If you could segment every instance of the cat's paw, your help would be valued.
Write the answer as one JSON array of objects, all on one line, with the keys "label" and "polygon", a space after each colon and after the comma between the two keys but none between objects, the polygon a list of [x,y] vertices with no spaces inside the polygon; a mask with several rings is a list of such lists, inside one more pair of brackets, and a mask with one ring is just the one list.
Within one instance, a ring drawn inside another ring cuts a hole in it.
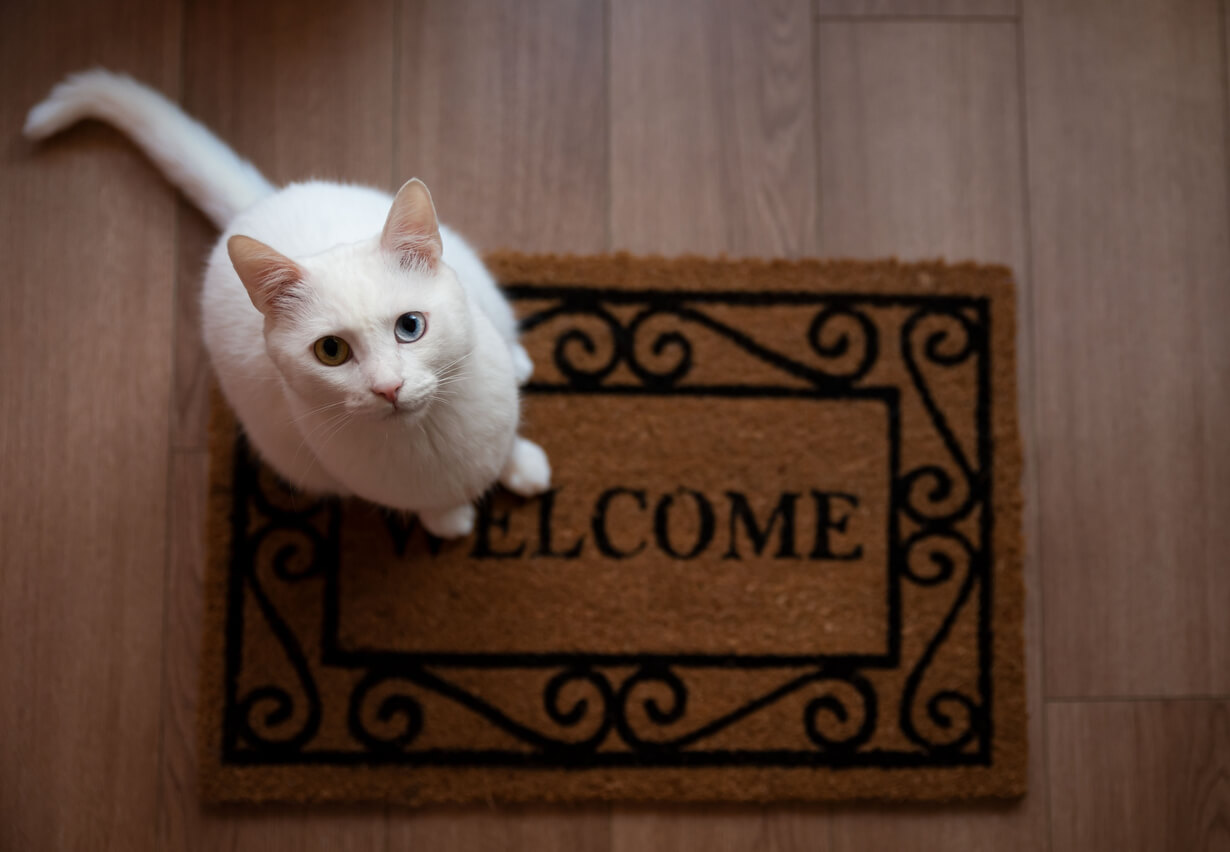
[{"label": "cat's paw", "polygon": [[533,363],[527,351],[518,343],[511,344],[511,353],[517,385],[522,386],[526,384],[533,373],[534,367]]},{"label": "cat's paw", "polygon": [[468,535],[474,530],[476,511],[472,504],[466,504],[451,509],[443,510],[430,510],[419,512],[418,517],[423,527],[432,535],[441,539],[450,539],[463,537]]},{"label": "cat's paw", "polygon": [[536,444],[518,436],[511,455],[501,475],[501,483],[512,492],[525,497],[533,497],[546,491],[550,486],[551,470],[547,456],[543,449]]}]

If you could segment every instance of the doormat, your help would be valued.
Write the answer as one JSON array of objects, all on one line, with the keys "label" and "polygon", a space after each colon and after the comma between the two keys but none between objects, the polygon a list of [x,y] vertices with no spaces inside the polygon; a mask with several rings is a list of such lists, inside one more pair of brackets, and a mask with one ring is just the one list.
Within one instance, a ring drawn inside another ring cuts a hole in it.
[{"label": "doormat", "polygon": [[410,518],[355,500],[314,501],[287,489],[254,459],[223,403],[214,407],[200,758],[206,800],[311,802],[944,800],[1023,795],[1026,764],[1020,506],[1012,280],[1004,267],[883,262],[780,262],[499,255],[488,259],[515,304],[536,370],[524,394],[524,433],[547,450],[555,472],[551,491],[528,501],[497,490],[482,503],[475,533],[456,543],[433,540]]}]

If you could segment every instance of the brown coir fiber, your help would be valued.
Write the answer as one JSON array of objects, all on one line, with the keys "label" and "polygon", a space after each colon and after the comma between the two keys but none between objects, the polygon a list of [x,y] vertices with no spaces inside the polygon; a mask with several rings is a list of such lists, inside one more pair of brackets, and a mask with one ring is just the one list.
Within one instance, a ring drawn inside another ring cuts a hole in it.
[{"label": "brown coir fiber", "polygon": [[316,501],[290,492],[250,456],[225,405],[215,402],[200,754],[204,796],[212,801],[459,801],[952,799],[1020,796],[1026,765],[1018,435],[1015,390],[1013,287],[1006,268],[969,265],[500,256],[489,260],[514,299],[537,370],[525,392],[524,429],[553,459],[554,488],[536,501],[496,492],[483,504],[476,533],[457,543],[432,541],[409,519],[357,501]]}]

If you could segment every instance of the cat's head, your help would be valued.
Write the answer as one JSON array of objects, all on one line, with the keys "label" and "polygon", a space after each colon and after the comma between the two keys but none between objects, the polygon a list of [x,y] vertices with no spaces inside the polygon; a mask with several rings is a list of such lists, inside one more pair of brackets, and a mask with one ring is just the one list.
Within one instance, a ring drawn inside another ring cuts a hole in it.
[{"label": "cat's head", "polygon": [[337,247],[317,255],[292,260],[257,240],[236,234],[227,243],[230,258],[254,305],[264,315],[266,349],[294,393],[311,408],[377,417],[416,417],[450,392],[446,389],[472,351],[475,331],[464,290],[452,269],[441,261],[442,245],[434,206],[425,184],[413,178],[397,194],[381,234],[367,241]]}]

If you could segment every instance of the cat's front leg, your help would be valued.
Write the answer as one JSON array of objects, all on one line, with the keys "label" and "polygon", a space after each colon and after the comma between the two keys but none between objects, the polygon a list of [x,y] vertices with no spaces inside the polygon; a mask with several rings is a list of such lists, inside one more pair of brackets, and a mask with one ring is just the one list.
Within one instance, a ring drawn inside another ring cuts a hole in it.
[{"label": "cat's front leg", "polygon": [[532,497],[545,492],[550,485],[551,471],[549,462],[545,452],[540,446],[522,437],[517,437],[511,454],[500,476],[500,482],[511,491],[521,496]]},{"label": "cat's front leg", "polygon": [[465,504],[450,509],[440,510],[425,510],[418,513],[419,520],[423,527],[432,535],[441,539],[450,539],[463,537],[469,535],[474,529],[476,513],[475,507],[471,504]]}]

